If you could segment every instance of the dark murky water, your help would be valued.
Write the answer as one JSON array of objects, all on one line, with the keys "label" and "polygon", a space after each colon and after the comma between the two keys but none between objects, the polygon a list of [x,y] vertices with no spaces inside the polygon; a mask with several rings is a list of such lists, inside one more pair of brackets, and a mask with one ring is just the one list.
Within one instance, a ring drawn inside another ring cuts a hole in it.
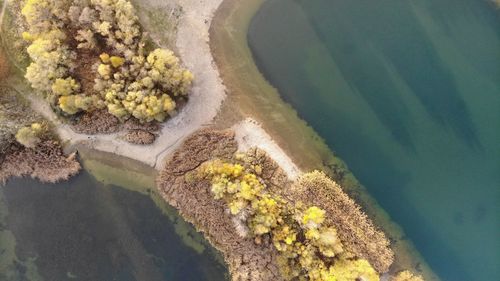
[{"label": "dark murky water", "polygon": [[[193,247],[184,241],[199,239],[193,228],[185,224],[179,225],[180,219],[172,209],[167,210],[170,216],[165,215],[149,196],[115,186],[101,184],[87,173],[83,173],[68,182],[54,185],[41,183],[26,179],[17,179],[0,188],[0,217],[1,221],[0,242],[0,280],[89,280],[96,281],[121,280],[170,280],[226,280],[227,271],[221,263],[215,258],[214,251],[205,241],[196,241],[200,245]],[[192,237],[180,237],[179,233]]]}]

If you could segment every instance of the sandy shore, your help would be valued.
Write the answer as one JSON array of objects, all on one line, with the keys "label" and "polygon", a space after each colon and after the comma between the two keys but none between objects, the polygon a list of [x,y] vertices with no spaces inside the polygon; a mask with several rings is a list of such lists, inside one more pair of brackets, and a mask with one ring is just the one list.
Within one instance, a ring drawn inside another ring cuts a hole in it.
[{"label": "sandy shore", "polygon": [[258,147],[267,153],[283,170],[287,175],[290,180],[295,180],[299,176],[301,172],[295,163],[290,158],[262,127],[258,122],[250,118],[248,118],[232,127],[235,132],[235,138],[238,143],[238,151],[244,152],[253,147]]}]

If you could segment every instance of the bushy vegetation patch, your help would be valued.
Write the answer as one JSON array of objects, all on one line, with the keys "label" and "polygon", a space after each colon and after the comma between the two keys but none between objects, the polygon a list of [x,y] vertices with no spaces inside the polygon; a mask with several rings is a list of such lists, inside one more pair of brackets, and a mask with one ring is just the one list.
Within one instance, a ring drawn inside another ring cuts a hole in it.
[{"label": "bushy vegetation patch", "polygon": [[290,181],[280,167],[263,150],[252,148],[242,153],[237,151],[238,144],[234,138],[234,132],[203,129],[188,137],[167,161],[158,178],[158,188],[164,199],[180,211],[183,217],[194,224],[223,255],[231,273],[232,280],[250,280],[254,281],[271,280],[343,280],[348,281],[368,280],[423,281],[407,271],[392,277],[379,275],[388,271],[394,257],[387,238],[380,230],[376,229],[357,204],[344,193],[338,185],[321,172],[306,173],[294,182]]},{"label": "bushy vegetation patch", "polygon": [[2,162],[10,149],[16,143],[16,135],[20,129],[26,126],[31,126],[32,123],[43,124],[43,119],[31,110],[27,101],[13,89],[9,87],[0,85],[0,163]]},{"label": "bushy vegetation patch", "polygon": [[157,48],[149,50],[146,37],[141,29],[136,12],[130,2],[125,0],[26,0],[22,13],[26,20],[28,28],[23,37],[29,44],[27,51],[32,61],[26,72],[26,77],[34,89],[41,92],[59,109],[61,114],[72,115],[82,112],[103,109],[123,121],[133,117],[143,122],[162,121],[176,113],[177,100],[186,99],[194,75],[181,66],[179,59],[170,50]]},{"label": "bushy vegetation patch", "polygon": [[255,238],[256,243],[260,244],[266,238],[270,239],[274,248],[280,253],[279,263],[283,274],[288,281],[297,278],[301,280],[333,281],[338,280],[363,280],[370,281],[379,280],[378,274],[366,260],[358,258],[344,248],[335,228],[325,223],[325,210],[300,201],[289,202],[282,197],[270,192],[266,187],[266,182],[258,175],[262,173],[262,167],[258,165],[246,165],[245,155],[237,154],[234,162],[215,160],[206,163],[199,168],[199,172],[202,177],[207,178],[211,181],[211,191],[215,199],[224,201],[227,205],[230,212],[235,218],[236,226],[243,237],[248,236]]}]

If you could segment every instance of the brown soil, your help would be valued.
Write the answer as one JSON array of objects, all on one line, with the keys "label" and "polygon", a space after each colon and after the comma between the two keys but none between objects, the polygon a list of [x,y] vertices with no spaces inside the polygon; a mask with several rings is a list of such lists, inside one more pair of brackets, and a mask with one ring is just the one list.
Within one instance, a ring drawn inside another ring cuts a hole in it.
[{"label": "brown soil", "polygon": [[2,50],[0,48],[0,81],[8,76],[9,71],[8,66],[8,62],[5,56],[4,55]]},{"label": "brown soil", "polygon": [[66,180],[75,175],[80,171],[81,167],[74,154],[69,156],[65,156],[59,143],[51,140],[40,143],[36,148],[15,147],[11,151],[0,165],[0,183],[5,183],[11,177],[20,177],[29,176],[38,179],[42,182],[46,182],[53,183]]},{"label": "brown soil", "polygon": [[82,92],[87,95],[91,95],[95,92],[93,87],[94,85],[94,80],[96,76],[96,72],[91,68],[95,63],[99,61],[99,55],[95,52],[87,51],[89,50],[78,49],[77,53],[76,68],[74,71],[74,77],[77,77],[81,85]]},{"label": "brown soil", "polygon": [[121,129],[121,124],[118,118],[107,112],[107,110],[103,109],[84,113],[74,126],[72,126],[73,130],[78,133],[89,134],[108,134],[116,132]]},{"label": "brown soil", "polygon": [[78,47],[79,42],[75,38],[75,34],[77,34],[78,29],[73,28],[69,28],[66,32],[67,36],[67,44],[69,45],[70,49],[76,51],[76,58],[74,61],[76,65],[71,76],[78,80],[80,83],[82,92],[87,95],[91,95],[95,93],[94,87],[94,80],[96,77],[96,72],[92,68],[94,64],[100,62],[99,55],[104,52],[108,51],[105,47],[101,40],[97,40],[97,45],[94,50],[79,48]]},{"label": "brown soil", "polygon": [[231,159],[238,146],[234,138],[234,133],[229,131],[215,131],[207,129],[198,132],[187,139],[181,148],[177,150],[168,162],[158,178],[159,192],[168,203],[178,209],[183,218],[194,224],[217,249],[222,253],[231,273],[232,280],[250,280],[254,281],[283,280],[280,274],[276,259],[278,254],[268,242],[264,241],[259,245],[255,244],[253,239],[239,236],[233,224],[231,215],[226,211],[226,207],[223,202],[214,200],[210,190],[210,183],[206,181],[190,180],[188,174],[197,168],[202,163],[213,158]]}]

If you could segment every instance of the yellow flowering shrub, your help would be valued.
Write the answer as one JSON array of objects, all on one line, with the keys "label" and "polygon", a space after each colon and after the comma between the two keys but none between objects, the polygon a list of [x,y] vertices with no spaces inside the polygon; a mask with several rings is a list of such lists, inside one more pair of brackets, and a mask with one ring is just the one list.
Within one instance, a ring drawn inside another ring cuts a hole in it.
[{"label": "yellow flowering shrub", "polygon": [[56,95],[61,96],[67,96],[79,90],[80,86],[73,78],[69,77],[65,79],[57,78],[55,81],[52,85],[52,90]]},{"label": "yellow flowering shrub", "polygon": [[424,281],[424,280],[421,276],[415,275],[409,271],[405,270],[400,272],[394,277],[390,280],[393,281]]},{"label": "yellow flowering shrub", "polygon": [[302,224],[306,226],[308,228],[315,228],[319,225],[323,223],[325,219],[325,211],[315,206],[314,206],[307,209],[302,217]]},{"label": "yellow flowering shrub", "polygon": [[332,265],[329,269],[335,276],[337,281],[351,281],[359,279],[367,281],[372,281],[379,280],[379,277],[377,273],[367,261],[363,259],[353,260],[341,259]]},{"label": "yellow flowering shrub", "polygon": [[84,95],[79,94],[81,95],[73,95],[63,96],[59,97],[59,106],[65,113],[70,114],[74,114],[82,110],[88,110],[92,104],[92,98]]},{"label": "yellow flowering shrub", "polygon": [[125,59],[117,56],[111,56],[109,59],[109,61],[114,68],[117,68],[121,66],[125,63]]},{"label": "yellow flowering shrub", "polygon": [[98,74],[103,78],[107,80],[108,79],[110,79],[111,71],[111,67],[109,65],[105,64],[100,64],[97,69]]}]

